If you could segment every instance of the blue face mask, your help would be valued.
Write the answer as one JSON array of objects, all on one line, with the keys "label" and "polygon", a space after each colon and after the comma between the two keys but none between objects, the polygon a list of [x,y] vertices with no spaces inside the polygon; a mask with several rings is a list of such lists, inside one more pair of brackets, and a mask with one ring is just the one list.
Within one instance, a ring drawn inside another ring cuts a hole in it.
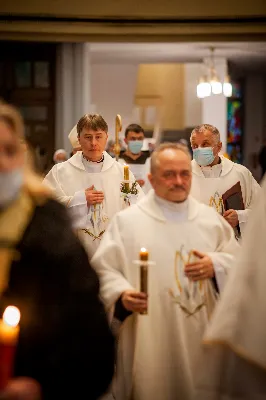
[{"label": "blue face mask", "polygon": [[206,148],[201,148],[193,149],[193,158],[197,163],[198,165],[203,166],[207,166],[211,164],[214,160],[215,157],[214,156],[212,147],[204,147]]},{"label": "blue face mask", "polygon": [[135,154],[139,154],[140,153],[143,146],[143,141],[137,140],[135,141],[129,141],[128,143],[128,147],[131,153]]}]

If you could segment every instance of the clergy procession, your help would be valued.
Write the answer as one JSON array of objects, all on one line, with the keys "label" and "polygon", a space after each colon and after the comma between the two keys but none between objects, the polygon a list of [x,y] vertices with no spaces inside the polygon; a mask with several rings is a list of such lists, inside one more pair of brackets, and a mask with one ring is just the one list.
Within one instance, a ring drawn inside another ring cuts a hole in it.
[{"label": "clergy procession", "polygon": [[[70,156],[63,148],[55,152],[51,168],[43,177],[35,171],[33,156],[25,138],[23,121],[19,111],[7,104],[0,104],[0,291],[1,299],[0,344],[0,399],[50,400],[57,399],[124,400],[228,400],[244,399],[257,400],[266,398],[266,341],[264,317],[266,313],[265,279],[266,185],[258,183],[247,168],[223,156],[219,129],[208,123],[195,127],[190,136],[191,151],[186,142],[158,143],[150,151],[144,148],[145,130],[133,121],[123,130],[120,114],[115,117],[115,132],[110,132],[104,117],[98,114],[84,114],[69,133],[65,132],[73,147]],[[107,153],[108,141],[113,137],[113,152]]]}]

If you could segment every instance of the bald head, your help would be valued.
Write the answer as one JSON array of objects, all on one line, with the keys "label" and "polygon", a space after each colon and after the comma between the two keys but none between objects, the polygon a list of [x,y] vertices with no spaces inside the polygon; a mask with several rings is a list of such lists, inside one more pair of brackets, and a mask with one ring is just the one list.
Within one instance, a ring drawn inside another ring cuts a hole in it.
[{"label": "bald head", "polygon": [[191,158],[188,150],[181,145],[178,144],[166,143],[159,146],[153,153],[151,159],[151,172],[149,176],[149,179],[155,191],[158,196],[172,202],[181,202],[185,201],[189,193],[191,185]]},{"label": "bald head", "polygon": [[170,159],[176,157],[176,152],[180,153],[179,154],[179,157],[183,157],[185,156],[189,159],[189,163],[191,161],[191,157],[189,152],[187,148],[180,144],[170,143],[163,143],[152,153],[151,160],[151,174],[154,174],[161,161],[162,158]]}]

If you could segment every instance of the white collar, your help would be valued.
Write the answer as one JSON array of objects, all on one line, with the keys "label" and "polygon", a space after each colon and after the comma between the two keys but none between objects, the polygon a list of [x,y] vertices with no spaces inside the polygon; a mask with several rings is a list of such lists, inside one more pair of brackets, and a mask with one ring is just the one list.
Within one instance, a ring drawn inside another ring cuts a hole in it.
[{"label": "white collar", "polygon": [[165,208],[172,212],[177,212],[181,213],[187,211],[188,209],[188,199],[181,203],[177,203],[169,201],[158,196],[154,193],[154,198],[156,202],[160,207]]},{"label": "white collar", "polygon": [[[79,169],[84,171],[85,169],[85,167],[83,161],[83,155],[81,151],[80,151],[75,154],[68,160],[65,162],[68,162],[75,167]],[[116,162],[108,153],[104,151],[103,153],[104,157],[104,159],[101,171],[103,172],[112,167],[115,162]],[[92,163],[90,164],[94,164],[96,163]]]},{"label": "white collar", "polygon": [[[221,176],[224,176],[229,173],[232,169],[234,165],[234,163],[230,160],[224,157],[225,156],[220,156],[221,160],[221,164],[217,164],[220,165],[222,165],[222,169]],[[198,176],[200,176],[204,177],[204,175],[201,167],[197,164],[195,160],[192,160],[191,165],[192,163],[192,173]]]},{"label": "white collar", "polygon": [[[165,222],[166,220],[165,216],[161,208],[155,198],[155,194],[152,188],[143,198],[138,201],[136,205],[144,211],[147,214],[153,218]],[[176,206],[185,207],[187,202],[187,216],[188,220],[194,219],[198,215],[199,209],[203,205],[194,198],[190,194],[186,202],[179,204]],[[176,205],[176,203],[174,203],[174,208]],[[171,203],[170,201],[166,203]]]}]

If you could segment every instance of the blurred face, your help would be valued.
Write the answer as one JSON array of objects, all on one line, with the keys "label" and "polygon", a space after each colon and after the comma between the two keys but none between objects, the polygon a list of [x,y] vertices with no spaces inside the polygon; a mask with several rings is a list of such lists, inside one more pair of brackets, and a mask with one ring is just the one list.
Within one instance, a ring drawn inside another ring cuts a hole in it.
[{"label": "blurred face", "polygon": [[144,133],[142,132],[138,133],[131,131],[129,131],[126,138],[125,137],[125,142],[128,146],[129,141],[142,141],[143,143],[144,137]]},{"label": "blurred face", "polygon": [[23,167],[24,161],[24,154],[23,147],[19,139],[12,131],[6,123],[0,120],[0,173],[11,172],[18,169]]},{"label": "blurred face", "polygon": [[97,161],[101,159],[103,152],[105,149],[108,137],[108,134],[105,132],[100,130],[96,131],[89,129],[84,128],[80,134],[79,139],[82,151],[85,157],[92,161]]},{"label": "blurred face", "polygon": [[169,201],[178,203],[186,200],[190,192],[192,175],[191,170],[191,162],[188,156],[182,150],[167,149],[158,154],[156,168],[154,173],[149,175],[149,179],[154,189],[157,196]]},{"label": "blurred face", "polygon": [[55,160],[55,161],[59,163],[62,162],[66,161],[67,159],[67,157],[65,153],[60,153],[56,155]]},{"label": "blurred face", "polygon": [[217,142],[216,138],[211,131],[207,130],[206,131],[198,133],[194,133],[191,137],[191,145],[193,150],[199,148],[206,148],[211,147],[213,152],[214,158],[216,158],[221,150],[222,146],[222,142]]}]

